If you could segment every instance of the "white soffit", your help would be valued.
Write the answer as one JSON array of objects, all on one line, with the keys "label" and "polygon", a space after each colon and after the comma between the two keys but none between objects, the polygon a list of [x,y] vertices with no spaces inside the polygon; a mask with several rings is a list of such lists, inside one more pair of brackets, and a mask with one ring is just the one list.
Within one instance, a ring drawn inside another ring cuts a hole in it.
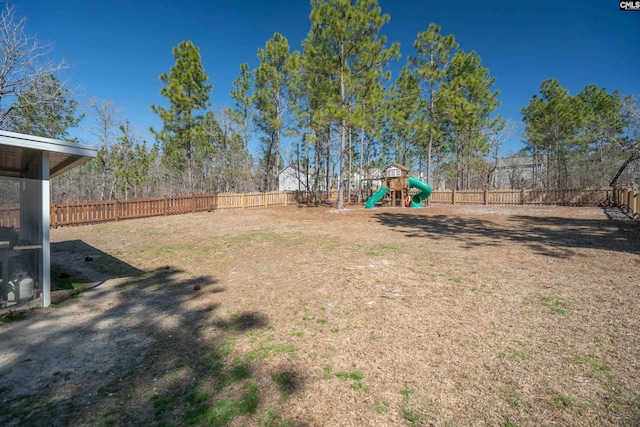
[{"label": "white soffit", "polygon": [[51,178],[96,157],[97,153],[96,147],[70,142],[4,131],[0,131],[0,175],[11,176],[19,176],[32,162],[38,156],[39,152],[45,151],[49,152],[50,176]]}]

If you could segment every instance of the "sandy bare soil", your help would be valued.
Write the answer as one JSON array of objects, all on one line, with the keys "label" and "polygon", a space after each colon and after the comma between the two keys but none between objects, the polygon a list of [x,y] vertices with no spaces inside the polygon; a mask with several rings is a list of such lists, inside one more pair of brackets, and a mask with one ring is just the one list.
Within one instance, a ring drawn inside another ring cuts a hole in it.
[{"label": "sandy bare soil", "polygon": [[422,209],[384,208],[368,210],[357,207],[340,212],[327,208],[294,207],[174,216],[52,230],[52,261],[86,287],[78,299],[66,299],[64,290],[55,293],[56,308],[31,310],[19,321],[0,324],[0,425],[224,425],[297,426],[494,425],[640,425],[640,225],[613,211],[595,208],[448,206],[437,205]]}]

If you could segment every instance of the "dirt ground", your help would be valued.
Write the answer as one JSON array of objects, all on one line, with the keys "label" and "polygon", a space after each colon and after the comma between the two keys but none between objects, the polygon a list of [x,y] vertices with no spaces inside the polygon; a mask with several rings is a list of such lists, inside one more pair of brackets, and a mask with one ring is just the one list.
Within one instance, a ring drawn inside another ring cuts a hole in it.
[{"label": "dirt ground", "polygon": [[511,207],[434,205],[423,209],[385,208],[366,210],[356,206],[341,213],[330,208],[285,207],[246,211],[228,211],[146,219],[52,230],[52,262],[84,288],[78,298],[69,298],[66,291],[54,292],[54,307],[33,310],[0,326],[0,425],[108,426],[171,425],[358,426],[432,425],[437,426],[640,425],[640,224],[611,209],[591,208],[516,206]]}]

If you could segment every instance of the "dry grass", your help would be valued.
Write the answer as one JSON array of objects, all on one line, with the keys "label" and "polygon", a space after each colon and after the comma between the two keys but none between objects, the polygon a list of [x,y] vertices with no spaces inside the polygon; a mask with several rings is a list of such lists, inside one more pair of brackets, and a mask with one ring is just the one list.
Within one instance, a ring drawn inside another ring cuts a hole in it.
[{"label": "dry grass", "polygon": [[[320,208],[288,208],[175,216],[54,230],[51,237],[57,242],[79,242],[95,251],[94,268],[117,277],[135,267],[140,274],[108,281],[99,295],[87,294],[65,311],[73,309],[81,325],[108,323],[103,337],[115,340],[124,333],[131,339],[115,353],[107,375],[81,379],[96,397],[87,401],[68,393],[70,414],[60,425],[306,425],[310,426],[413,425],[632,425],[640,423],[640,309],[637,303],[640,281],[640,227],[630,221],[608,219],[600,208],[434,206],[420,210],[355,208],[342,213]],[[26,408],[15,402],[10,405],[16,415]]]}]

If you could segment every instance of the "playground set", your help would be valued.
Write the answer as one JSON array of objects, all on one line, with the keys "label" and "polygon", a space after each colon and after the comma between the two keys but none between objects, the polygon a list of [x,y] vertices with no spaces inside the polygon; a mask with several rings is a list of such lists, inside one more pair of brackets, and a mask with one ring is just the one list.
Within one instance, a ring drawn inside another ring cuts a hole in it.
[{"label": "playground set", "polygon": [[[409,176],[409,169],[402,165],[398,164],[392,164],[384,170],[381,188],[369,198],[365,205],[367,209],[371,209],[379,203],[385,206],[400,206],[418,208],[423,206],[423,201],[431,195],[432,189],[429,184],[418,179]],[[409,191],[412,187],[420,191],[412,196]]]}]

